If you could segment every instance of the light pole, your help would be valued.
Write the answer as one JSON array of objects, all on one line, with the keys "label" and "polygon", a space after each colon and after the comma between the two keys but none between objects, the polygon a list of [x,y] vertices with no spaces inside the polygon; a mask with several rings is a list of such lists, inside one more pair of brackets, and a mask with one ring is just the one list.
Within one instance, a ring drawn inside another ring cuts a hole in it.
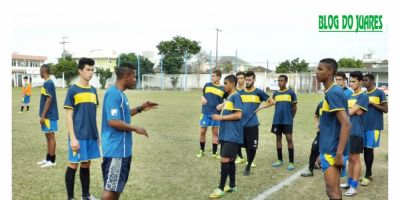
[{"label": "light pole", "polygon": [[62,38],[62,42],[59,43],[63,45],[63,51],[62,55],[63,61],[65,58],[65,44],[70,42],[67,41],[65,40],[69,38],[67,36],[63,36]]},{"label": "light pole", "polygon": [[217,36],[216,39],[216,69],[219,69],[218,64],[218,33],[223,31],[217,28],[216,29]]}]

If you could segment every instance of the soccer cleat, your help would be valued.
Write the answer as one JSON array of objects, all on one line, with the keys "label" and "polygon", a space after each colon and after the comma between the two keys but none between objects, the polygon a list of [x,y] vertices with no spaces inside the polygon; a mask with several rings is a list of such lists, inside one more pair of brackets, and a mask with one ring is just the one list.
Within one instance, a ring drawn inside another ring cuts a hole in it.
[{"label": "soccer cleat", "polygon": [[47,163],[47,160],[45,159],[36,163],[39,165],[43,165]]},{"label": "soccer cleat", "polygon": [[279,160],[278,160],[272,164],[272,167],[279,167],[283,165],[283,161]]},{"label": "soccer cleat", "polygon": [[235,164],[241,164],[245,162],[245,159],[238,157],[237,157],[235,161]]},{"label": "soccer cleat", "polygon": [[244,176],[249,176],[250,174],[250,169],[246,167],[243,173]]},{"label": "soccer cleat", "polygon": [[52,163],[51,161],[47,161],[46,163],[41,166],[41,168],[46,168],[55,167],[56,165],[56,163]]},{"label": "soccer cleat", "polygon": [[81,197],[81,200],[101,200],[97,198],[92,195],[88,196],[90,197]]},{"label": "soccer cleat", "polygon": [[224,191],[225,192],[231,193],[236,192],[237,192],[237,187],[234,187],[232,188],[228,186],[225,186]]},{"label": "soccer cleat", "polygon": [[[252,161],[251,167],[257,167],[257,165],[253,162]],[[246,166],[248,163],[249,162],[246,162]]]},{"label": "soccer cleat", "polygon": [[303,177],[312,177],[313,176],[313,172],[312,172],[309,170],[308,170],[300,175]]},{"label": "soccer cleat", "polygon": [[204,151],[200,150],[198,154],[196,156],[199,158],[204,156]]},{"label": "soccer cleat", "polygon": [[353,187],[351,187],[343,194],[346,196],[353,196],[357,194],[356,188],[355,190]]},{"label": "soccer cleat", "polygon": [[364,177],[360,179],[360,185],[364,186],[368,186],[370,181],[368,178],[367,178]]},{"label": "soccer cleat", "polygon": [[346,183],[342,183],[344,184],[340,184],[340,188],[343,189],[348,189],[351,187]]},{"label": "soccer cleat", "polygon": [[214,190],[213,193],[210,194],[209,197],[214,199],[217,198],[223,197],[225,193],[220,189],[218,188]]},{"label": "soccer cleat", "polygon": [[287,169],[288,170],[292,170],[296,167],[294,167],[294,163],[289,163]]},{"label": "soccer cleat", "polygon": [[217,153],[213,154],[212,153],[212,158],[220,159],[221,158],[219,154]]}]

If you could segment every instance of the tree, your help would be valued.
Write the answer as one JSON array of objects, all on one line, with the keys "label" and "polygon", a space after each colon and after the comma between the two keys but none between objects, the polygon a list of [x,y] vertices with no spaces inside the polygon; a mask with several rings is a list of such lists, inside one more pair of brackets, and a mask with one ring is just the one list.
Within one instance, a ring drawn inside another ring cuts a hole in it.
[{"label": "tree", "polygon": [[71,56],[67,56],[64,60],[62,58],[58,59],[58,63],[54,65],[50,66],[51,72],[56,78],[62,78],[63,73],[64,71],[64,78],[67,84],[67,86],[70,86],[71,81],[77,76],[77,65],[76,61],[73,60]]},{"label": "tree", "polygon": [[[154,63],[153,63],[149,60],[146,58],[142,56],[139,56],[140,60],[140,70],[141,74],[154,74]],[[135,53],[123,53],[119,55],[119,61],[117,60],[117,67],[119,62],[122,62],[120,63],[127,62],[133,63],[137,70],[137,67],[138,63],[137,56]]]},{"label": "tree", "polygon": [[104,89],[105,87],[105,86],[107,79],[112,77],[112,72],[108,69],[104,70],[103,68],[99,68],[97,67],[95,72],[98,77],[99,75],[99,79],[101,86],[101,88]]},{"label": "tree", "polygon": [[220,66],[222,70],[222,72],[228,73],[232,71],[233,69],[233,64],[230,60],[226,60],[220,64]]},{"label": "tree", "polygon": [[296,58],[291,61],[287,60],[283,61],[285,62],[280,63],[276,69],[276,73],[293,73],[302,72],[306,72],[310,71],[308,69],[309,62],[308,64],[303,58],[300,62],[300,58]]},{"label": "tree", "polygon": [[357,60],[353,58],[348,58],[342,57],[344,58],[340,58],[338,62],[338,67],[341,68],[362,68],[362,60],[357,59]]},{"label": "tree", "polygon": [[208,62],[209,62],[209,57],[206,51],[201,51],[195,56],[197,56],[197,60],[194,64],[191,69],[191,73],[195,74],[198,83],[198,87],[201,87],[199,86],[200,82],[200,78],[201,74],[205,71],[202,70],[203,63],[204,64]]}]

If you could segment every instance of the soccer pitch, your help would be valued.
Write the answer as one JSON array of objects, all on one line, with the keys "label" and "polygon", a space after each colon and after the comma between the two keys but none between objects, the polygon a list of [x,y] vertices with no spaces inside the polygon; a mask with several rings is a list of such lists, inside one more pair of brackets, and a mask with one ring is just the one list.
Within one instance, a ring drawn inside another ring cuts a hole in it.
[{"label": "soccer pitch", "polygon": [[[211,129],[207,131],[206,154],[203,158],[196,158],[199,147],[199,120],[201,107],[200,100],[201,90],[196,90],[191,92],[171,91],[126,91],[131,107],[141,104],[145,100],[155,101],[160,104],[159,108],[136,115],[132,120],[134,125],[145,127],[149,134],[149,138],[134,134],[134,149],[131,170],[128,182],[120,199],[207,199],[210,193],[218,186],[220,177],[220,165],[218,160],[211,157]],[[44,158],[47,150],[45,138],[40,128],[38,112],[39,106],[40,89],[35,87],[32,91],[31,104],[31,112],[18,113],[20,108],[21,94],[20,88],[13,88],[12,92],[12,191],[13,199],[67,199],[64,179],[67,161],[67,132],[65,116],[63,105],[67,89],[57,89],[57,99],[60,119],[58,123],[56,158],[57,167],[48,169],[43,169],[35,163]],[[295,170],[287,171],[288,158],[287,145],[283,138],[283,150],[284,166],[276,169],[270,166],[276,159],[275,136],[270,131],[274,107],[263,110],[258,114],[261,123],[260,130],[259,148],[254,162],[258,166],[251,169],[251,175],[247,177],[243,176],[244,164],[237,165],[236,174],[237,193],[227,194],[222,199],[252,199],[261,193],[278,184],[282,181],[307,165],[312,142],[316,134],[313,117],[317,103],[322,100],[324,94],[298,94],[298,108],[294,123]],[[343,196],[344,199],[388,199],[388,193],[387,113],[385,114],[385,127],[381,139],[381,147],[375,150],[375,158],[373,168],[374,179],[368,187],[360,186],[358,190],[359,194],[349,198]],[[314,170],[314,177],[308,178],[300,177],[270,196],[269,199],[327,199],[325,192],[325,186],[321,170]],[[91,194],[99,198],[102,193],[102,187],[101,158],[92,162],[91,171]],[[75,198],[79,199],[81,195],[80,181],[78,172],[75,179]],[[97,109],[97,122],[99,130],[101,129],[101,116],[102,106]],[[100,104],[102,104],[105,90],[98,90]],[[362,157],[362,167],[364,162]]]}]

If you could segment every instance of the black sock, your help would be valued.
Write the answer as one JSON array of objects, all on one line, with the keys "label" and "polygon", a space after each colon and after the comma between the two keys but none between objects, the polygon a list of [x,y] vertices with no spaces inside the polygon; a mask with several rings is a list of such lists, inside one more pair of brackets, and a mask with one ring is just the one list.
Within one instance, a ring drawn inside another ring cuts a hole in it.
[{"label": "black sock", "polygon": [[46,157],[46,161],[50,161],[50,154],[47,154]]},{"label": "black sock", "polygon": [[55,163],[56,157],[56,155],[51,156],[50,154],[49,156],[49,160],[53,163]]},{"label": "black sock", "polygon": [[248,164],[247,165],[247,169],[250,169],[252,163],[255,157],[256,151],[257,150],[250,149],[246,149],[247,157]]},{"label": "black sock", "polygon": [[366,169],[365,173],[365,177],[368,178],[372,175],[372,166],[374,158],[374,153],[372,148],[368,148],[364,147],[364,158]]},{"label": "black sock", "polygon": [[89,191],[90,185],[90,172],[89,168],[82,168],[81,166],[80,171],[80,178],[82,189],[82,197],[89,197],[90,195]]},{"label": "black sock", "polygon": [[243,157],[242,153],[241,148],[239,148],[238,153],[238,158],[239,156],[242,160],[243,158]]},{"label": "black sock", "polygon": [[235,186],[235,181],[236,167],[234,159],[233,161],[229,162],[230,168],[229,173],[230,185],[229,183],[230,188],[234,188],[236,185]]},{"label": "black sock", "polygon": [[70,199],[74,198],[74,185],[75,179],[76,169],[75,169],[68,167],[67,168],[65,176],[65,180],[67,191],[68,199]]},{"label": "black sock", "polygon": [[21,106],[20,112],[21,111],[22,112],[24,108],[24,106]]},{"label": "black sock", "polygon": [[283,159],[282,152],[282,148],[277,148],[277,152],[278,160],[282,161]]},{"label": "black sock", "polygon": [[288,149],[289,155],[289,162],[292,163],[294,162],[294,149]]},{"label": "black sock", "polygon": [[27,106],[27,111],[29,111],[29,106]]},{"label": "black sock", "polygon": [[212,150],[213,154],[216,154],[217,150],[218,144],[212,144]]},{"label": "black sock", "polygon": [[219,190],[220,188],[223,192],[225,185],[226,181],[229,173],[230,165],[229,163],[221,163],[221,177],[219,187]]},{"label": "black sock", "polygon": [[205,142],[200,142],[200,147],[203,152],[204,152],[205,144]]},{"label": "black sock", "polygon": [[314,149],[312,149],[310,154],[309,161],[309,171],[312,172],[313,172],[314,166],[317,159],[319,155],[319,151]]}]

